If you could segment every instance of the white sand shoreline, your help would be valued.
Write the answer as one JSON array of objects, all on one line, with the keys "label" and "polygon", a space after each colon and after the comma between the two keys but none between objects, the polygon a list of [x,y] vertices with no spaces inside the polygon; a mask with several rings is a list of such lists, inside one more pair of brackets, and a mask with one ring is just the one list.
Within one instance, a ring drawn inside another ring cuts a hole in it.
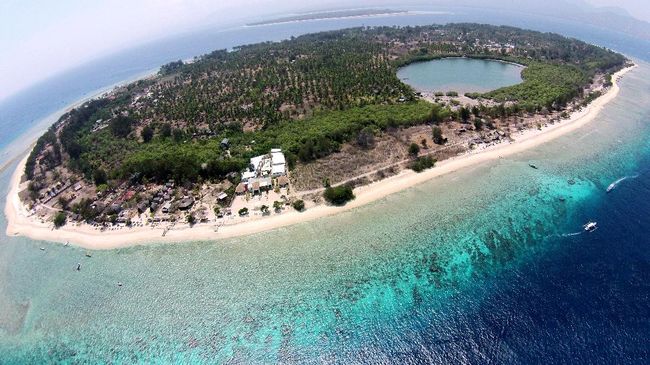
[{"label": "white sand shoreline", "polygon": [[547,127],[542,130],[528,130],[517,136],[512,144],[503,143],[474,152],[447,159],[439,163],[433,168],[420,173],[407,170],[386,179],[355,189],[356,199],[341,207],[322,205],[316,206],[301,213],[293,211],[267,217],[252,217],[243,222],[219,227],[214,223],[198,225],[194,227],[181,227],[170,230],[163,236],[164,227],[145,227],[125,228],[113,231],[99,231],[88,225],[73,226],[67,225],[55,231],[51,223],[42,223],[29,214],[26,206],[20,201],[18,194],[25,183],[20,184],[27,156],[22,159],[13,175],[5,209],[7,224],[6,235],[11,236],[24,236],[37,240],[43,240],[63,243],[66,242],[89,249],[111,249],[150,243],[176,243],[192,241],[210,241],[253,234],[275,229],[332,215],[360,207],[395,193],[420,184],[436,177],[448,174],[467,167],[515,154],[540,145],[577,129],[592,121],[606,105],[618,95],[620,88],[617,80],[635,66],[618,71],[612,78],[612,87],[604,94],[580,111],[573,113],[569,119]]},{"label": "white sand shoreline", "polygon": [[248,28],[274,26],[278,25],[311,22],[354,19],[376,18],[387,17],[403,16],[426,15],[447,15],[453,13],[442,11],[423,11],[404,11],[380,13],[372,14],[331,17],[327,17],[306,19],[282,20],[258,23],[246,24],[242,27]]}]

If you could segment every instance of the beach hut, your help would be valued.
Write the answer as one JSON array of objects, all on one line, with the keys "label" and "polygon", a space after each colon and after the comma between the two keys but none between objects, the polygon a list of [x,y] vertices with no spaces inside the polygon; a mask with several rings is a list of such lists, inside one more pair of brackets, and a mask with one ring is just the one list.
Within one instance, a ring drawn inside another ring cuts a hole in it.
[{"label": "beach hut", "polygon": [[217,194],[217,200],[221,202],[222,201],[226,200],[228,197],[228,196],[225,192],[221,192]]},{"label": "beach hut", "polygon": [[286,187],[289,185],[289,181],[288,177],[284,175],[277,178],[277,182],[279,187]]},{"label": "beach hut", "polygon": [[178,209],[181,210],[189,210],[192,206],[194,203],[194,199],[190,196],[185,196],[180,202],[178,206]]},{"label": "beach hut", "polygon": [[255,194],[260,192],[260,182],[258,181],[253,181],[250,188],[252,193]]},{"label": "beach hut", "polygon": [[238,195],[241,195],[245,193],[247,189],[245,183],[239,183],[235,189],[235,193]]}]

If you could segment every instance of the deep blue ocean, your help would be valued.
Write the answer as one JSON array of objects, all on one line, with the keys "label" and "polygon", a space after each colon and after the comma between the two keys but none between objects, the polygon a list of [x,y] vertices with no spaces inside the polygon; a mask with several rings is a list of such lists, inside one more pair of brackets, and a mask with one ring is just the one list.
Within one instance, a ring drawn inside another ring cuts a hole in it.
[{"label": "deep blue ocean", "polygon": [[[589,126],[520,155],[453,174],[390,197],[366,207],[315,222],[227,241],[145,246],[95,252],[89,260],[81,249],[5,235],[6,218],[0,216],[0,363],[281,363],[646,364],[650,362],[650,237],[650,87],[649,44],[617,34],[552,19],[466,9],[445,9],[455,14],[328,21],[220,30],[216,28],[184,35],[122,53],[55,77],[0,104],[2,166],[24,150],[48,124],[43,118],[110,85],[142,75],[171,60],[184,59],[216,49],[317,31],[362,25],[397,25],[468,21],[502,24],[562,33],[621,51],[639,60],[640,67],[623,80],[621,95]],[[14,162],[0,173],[0,203],[3,207]],[[582,223],[596,219],[600,228],[591,234],[581,233]],[[70,268],[83,259],[85,269],[78,273]],[[609,184],[624,177],[612,192],[604,193]],[[534,161],[541,169],[531,170],[527,162]]]}]

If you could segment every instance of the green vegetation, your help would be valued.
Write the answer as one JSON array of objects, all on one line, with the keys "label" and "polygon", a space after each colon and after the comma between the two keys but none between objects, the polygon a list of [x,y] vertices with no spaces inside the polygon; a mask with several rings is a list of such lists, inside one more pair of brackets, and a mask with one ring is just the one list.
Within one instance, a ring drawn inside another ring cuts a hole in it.
[{"label": "green vegetation", "polygon": [[445,143],[445,140],[442,133],[442,129],[438,126],[434,126],[432,129],[432,134],[433,142],[439,145],[441,145]]},{"label": "green vegetation", "polygon": [[327,187],[324,192],[323,197],[324,195],[325,200],[331,204],[340,206],[355,198],[352,187],[347,185],[342,185],[335,187]]},{"label": "green vegetation", "polygon": [[66,224],[66,220],[67,218],[65,213],[63,212],[57,212],[54,218],[54,220],[53,222],[56,228],[59,228]]},{"label": "green vegetation", "polygon": [[263,205],[260,207],[260,211],[261,211],[263,215],[268,215],[270,212],[269,207],[267,205]]},{"label": "green vegetation", "polygon": [[194,215],[192,214],[188,214],[186,217],[186,219],[187,223],[191,226],[195,224],[196,223],[196,219]]},{"label": "green vegetation", "polygon": [[146,143],[150,142],[154,135],[154,131],[150,126],[146,126],[141,130],[140,134],[142,139],[144,143]]},{"label": "green vegetation", "polygon": [[283,203],[279,201],[274,201],[273,203],[273,207],[276,212],[279,212],[281,209],[282,211]]},{"label": "green vegetation", "polygon": [[410,156],[411,155],[413,157],[417,157],[420,151],[420,147],[415,143],[411,143],[408,150]]},{"label": "green vegetation", "polygon": [[373,146],[375,142],[374,139],[374,132],[372,128],[370,127],[365,127],[365,128],[361,130],[357,136],[357,144],[361,147],[365,149],[369,148]]},{"label": "green vegetation", "polygon": [[131,131],[131,127],[133,123],[133,121],[131,118],[123,116],[119,116],[114,118],[110,124],[110,129],[114,136],[120,138],[124,138],[128,136]]},{"label": "green vegetation", "polygon": [[295,200],[292,205],[295,210],[298,211],[302,212],[305,208],[305,205],[303,200]]},{"label": "green vegetation", "polygon": [[238,212],[239,215],[242,216],[248,215],[249,211],[248,208],[244,207],[245,208],[241,208]]},{"label": "green vegetation", "polygon": [[[228,173],[241,171],[251,156],[279,147],[285,151],[290,168],[298,161],[306,163],[340,150],[342,143],[356,142],[362,148],[372,148],[375,136],[383,131],[427,123],[438,125],[453,120],[469,122],[472,113],[485,119],[506,117],[524,111],[557,110],[577,96],[582,96],[582,89],[599,73],[610,74],[626,62],[624,57],[611,51],[561,36],[506,27],[471,24],[450,24],[445,26],[356,28],[301,36],[280,42],[269,42],[239,47],[233,51],[219,50],[197,58],[191,63],[173,62],[161,67],[159,76],[122,87],[107,98],[91,101],[67,113],[39,139],[28,159],[25,171],[34,184],[30,184],[30,194],[36,194],[44,173],[61,164],[99,186],[119,186],[120,182],[144,180],[158,182],[174,179],[181,183],[209,179],[223,180]],[[477,58],[494,58],[526,65],[521,84],[474,96],[493,99],[501,104],[490,108],[454,110],[450,107],[419,101],[413,90],[398,79],[396,73],[398,67],[414,62],[459,55]],[[512,48],[494,51],[485,47],[489,44],[514,44]],[[224,138],[230,139],[229,153],[225,153],[218,143]],[[434,128],[434,143],[443,143],[441,132],[437,138]]]},{"label": "green vegetation", "polygon": [[589,74],[576,66],[567,65],[544,64],[537,62],[527,64],[527,68],[522,71],[523,83],[488,92],[484,96],[499,102],[512,101],[520,101],[520,108],[529,111],[537,111],[544,107],[556,109],[564,106],[581,92],[583,86],[588,82]]},{"label": "green vegetation", "polygon": [[422,156],[424,157],[419,157],[412,162],[408,167],[418,173],[430,168],[432,168],[435,164],[436,160],[429,156]]},{"label": "green vegetation", "polygon": [[177,60],[179,61],[174,61],[169,63],[162,66],[161,67],[159,73],[162,75],[167,75],[171,74],[180,70],[184,64],[182,60]]}]

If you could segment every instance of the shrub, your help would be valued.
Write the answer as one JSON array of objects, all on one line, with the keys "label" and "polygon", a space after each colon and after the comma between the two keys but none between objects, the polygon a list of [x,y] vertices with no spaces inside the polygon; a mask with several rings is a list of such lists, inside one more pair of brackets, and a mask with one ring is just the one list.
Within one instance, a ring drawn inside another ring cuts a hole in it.
[{"label": "shrub", "polygon": [[160,135],[164,138],[167,138],[171,136],[172,134],[172,129],[170,124],[169,123],[165,123],[163,124],[162,124],[159,131]]},{"label": "shrub", "polygon": [[325,189],[324,193],[324,197],[330,204],[337,205],[343,205],[349,201],[355,198],[352,187],[345,185],[334,187],[329,187]]},{"label": "shrub", "polygon": [[368,127],[367,127],[363,129],[362,129],[357,136],[357,144],[362,148],[366,149],[372,147],[374,144],[374,135],[372,129]]},{"label": "shrub", "polygon": [[142,138],[144,143],[148,143],[153,138],[154,132],[152,128],[148,126],[145,126],[141,131],[140,133],[141,137]]},{"label": "shrub", "polygon": [[124,138],[128,136],[131,131],[131,126],[132,122],[133,122],[131,118],[124,116],[119,116],[113,119],[110,124],[110,129],[114,136],[120,138]]},{"label": "shrub", "polygon": [[99,168],[93,172],[93,179],[96,186],[102,185],[107,183],[107,174],[103,169]]},{"label": "shrub", "polygon": [[436,160],[429,156],[425,156],[427,157],[420,157],[411,163],[409,167],[416,172],[421,172],[434,166],[436,161]]},{"label": "shrub", "polygon": [[59,228],[66,224],[66,220],[67,218],[65,213],[63,212],[59,212],[55,215],[54,220],[54,224],[56,228]]},{"label": "shrub", "polygon": [[440,145],[445,143],[445,140],[442,133],[442,129],[440,127],[436,126],[434,126],[432,132],[434,144],[435,143]]},{"label": "shrub", "polygon": [[295,200],[292,205],[295,210],[299,211],[303,211],[305,207],[304,201],[302,200]]},{"label": "shrub", "polygon": [[415,143],[411,143],[411,144],[408,151],[409,155],[416,157],[420,151],[420,147]]}]

